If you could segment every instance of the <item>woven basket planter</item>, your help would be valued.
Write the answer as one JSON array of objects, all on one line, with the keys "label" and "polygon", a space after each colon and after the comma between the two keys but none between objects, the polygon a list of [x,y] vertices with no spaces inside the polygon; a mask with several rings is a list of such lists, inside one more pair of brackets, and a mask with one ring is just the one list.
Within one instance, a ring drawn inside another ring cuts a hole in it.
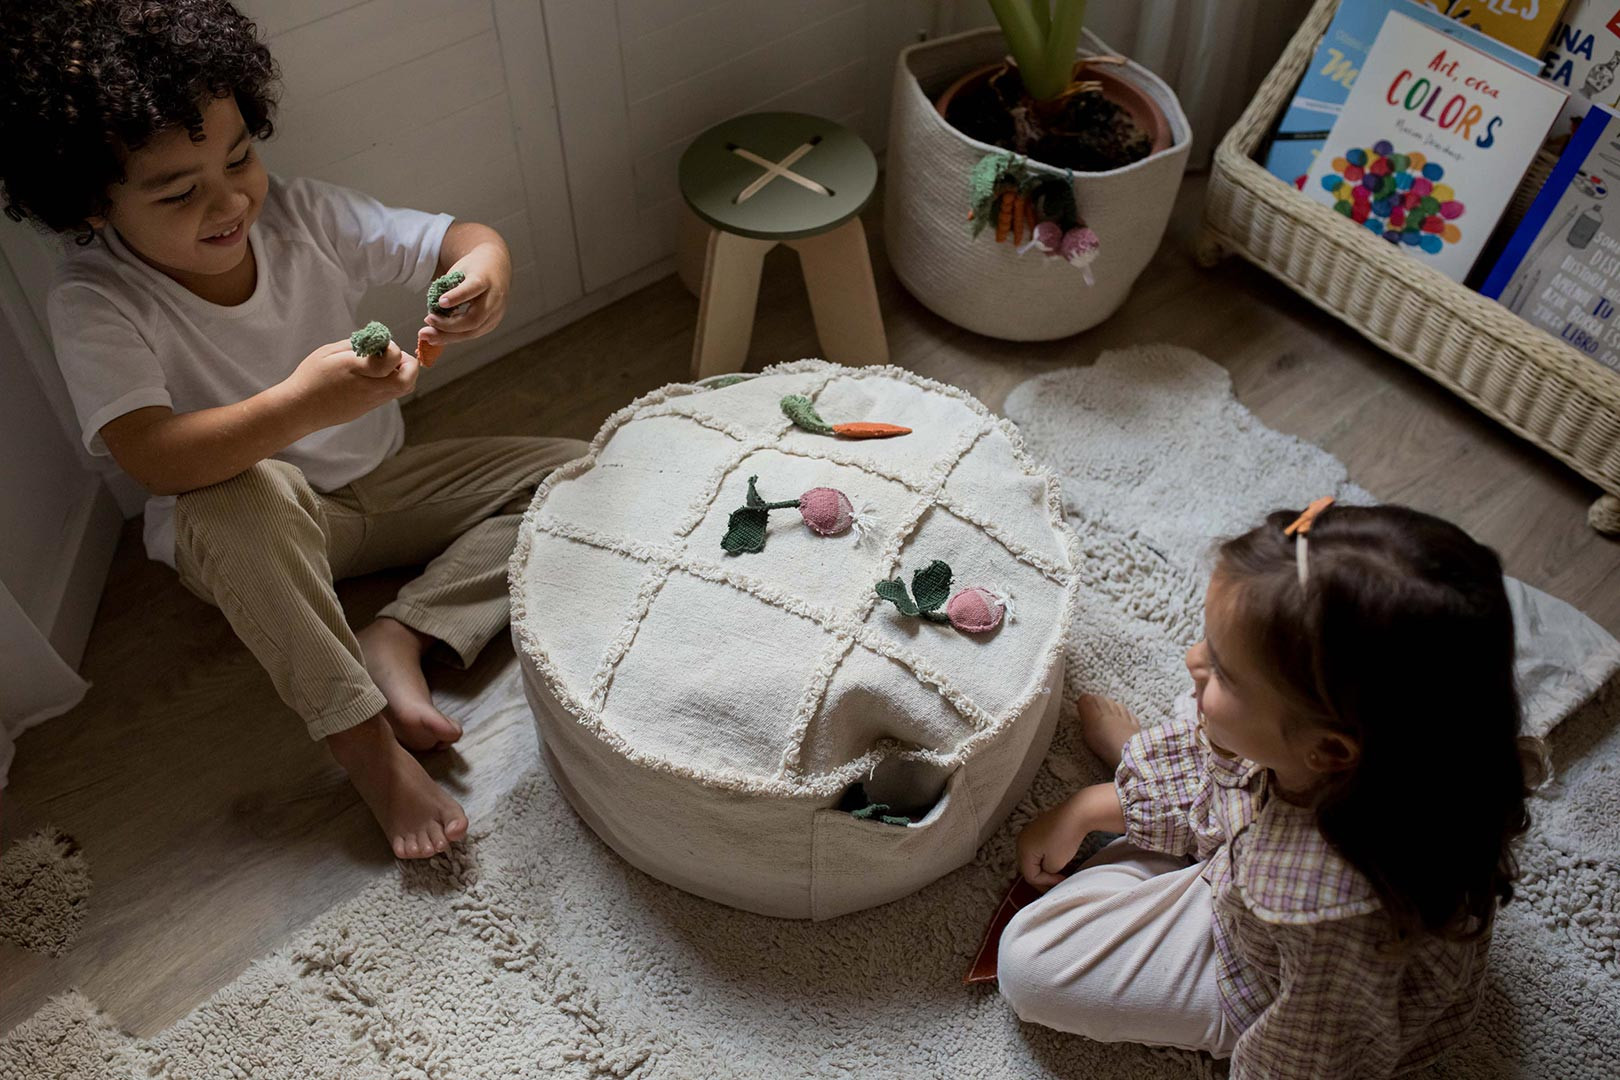
[{"label": "woven basket planter", "polygon": [[1210,266],[1226,253],[1239,253],[1396,356],[1418,368],[1515,433],[1543,448],[1604,489],[1588,514],[1594,529],[1620,534],[1620,377],[1498,305],[1411,258],[1267,172],[1254,158],[1297,85],[1337,7],[1337,0],[1319,0],[1236,124],[1217,146],[1207,192],[1199,260]]},{"label": "woven basket planter", "polygon": [[[976,161],[1000,148],[967,137],[945,122],[935,109],[934,98],[962,74],[977,66],[999,61],[1008,51],[999,29],[985,28],[912,46],[899,56],[892,100],[884,217],[888,256],[900,280],[915,297],[937,314],[969,330],[1006,340],[1033,341],[1066,337],[1095,326],[1117,310],[1158,247],[1179,188],[1190,144],[1190,127],[1173,91],[1156,76],[1133,62],[1120,65],[1116,72],[1151,96],[1168,119],[1173,135],[1171,145],[1132,165],[1104,172],[1075,174],[1074,187],[1079,213],[1101,240],[1100,256],[1092,267],[1095,284],[1087,286],[1083,275],[1064,261],[1033,252],[1020,257],[1011,244],[995,243],[992,236],[972,237],[967,220],[969,175]],[[1113,50],[1088,33],[1078,56],[1109,55]],[[1062,177],[1065,172],[1031,162],[1031,166]]]}]

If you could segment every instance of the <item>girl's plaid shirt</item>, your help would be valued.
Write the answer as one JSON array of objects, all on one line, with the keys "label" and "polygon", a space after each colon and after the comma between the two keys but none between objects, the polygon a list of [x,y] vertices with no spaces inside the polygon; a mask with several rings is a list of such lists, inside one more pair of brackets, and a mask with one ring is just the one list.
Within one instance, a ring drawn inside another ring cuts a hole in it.
[{"label": "girl's plaid shirt", "polygon": [[1464,943],[1430,936],[1400,944],[1369,881],[1332,848],[1316,827],[1313,812],[1279,797],[1264,766],[1213,750],[1194,715],[1182,716],[1141,732],[1128,742],[1115,777],[1130,842],[1145,849],[1189,856],[1205,863],[1204,878],[1213,892],[1220,989],[1227,1019],[1242,1031],[1232,1058],[1231,1078],[1382,1077],[1416,1068],[1433,1060],[1470,1025],[1479,1007],[1490,933]]}]

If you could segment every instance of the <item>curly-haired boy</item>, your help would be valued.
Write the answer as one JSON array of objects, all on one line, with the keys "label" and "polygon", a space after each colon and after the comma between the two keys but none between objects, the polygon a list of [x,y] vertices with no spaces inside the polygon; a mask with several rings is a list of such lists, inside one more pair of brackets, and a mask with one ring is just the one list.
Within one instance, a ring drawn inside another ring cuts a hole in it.
[{"label": "curly-haired boy", "polygon": [[[144,536],[149,556],[176,567],[182,584],[221,609],[315,739],[323,739],[374,813],[399,858],[430,856],[466,833],[466,815],[411,755],[458,740],[462,730],[432,705],[421,664],[426,650],[439,645],[464,665],[508,622],[505,569],[523,507],[546,472],[584,450],[573,440],[485,437],[406,447],[397,399],[414,387],[419,364],[394,343],[380,356],[358,357],[347,340],[363,293],[389,282],[419,289],[453,269],[466,277],[439,302],[462,313],[426,316],[417,345],[460,342],[491,332],[504,316],[511,271],[506,244],[486,226],[384,205],[362,194],[315,181],[272,177],[258,159],[255,143],[272,135],[277,72],[252,23],[223,0],[9,0],[0,9],[0,179],[8,215],[79,239],[53,285],[48,307],[55,351],[91,454],[106,455],[149,490]],[[348,628],[332,580],[424,561],[427,568],[358,635]]]}]

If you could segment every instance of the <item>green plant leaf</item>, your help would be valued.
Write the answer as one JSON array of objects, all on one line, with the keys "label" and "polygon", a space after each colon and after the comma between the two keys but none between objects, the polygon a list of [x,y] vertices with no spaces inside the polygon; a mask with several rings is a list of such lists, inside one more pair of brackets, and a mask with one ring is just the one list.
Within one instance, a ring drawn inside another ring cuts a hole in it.
[{"label": "green plant leaf", "polygon": [[788,395],[781,399],[780,406],[784,414],[797,426],[812,433],[823,435],[833,435],[832,426],[828,424],[819,416],[809,398],[803,395]]},{"label": "green plant leaf", "polygon": [[912,600],[903,583],[897,580],[890,580],[877,583],[874,588],[878,595],[894,604],[901,614],[914,617],[920,613],[917,606]]},{"label": "green plant leaf", "polygon": [[768,511],[760,507],[746,506],[731,512],[728,521],[728,528],[722,540],[722,549],[732,553],[756,553],[764,551]]},{"label": "green plant leaf", "polygon": [[935,559],[928,566],[918,570],[913,576],[912,587],[918,608],[924,613],[938,610],[948,599],[953,572],[947,563]]}]

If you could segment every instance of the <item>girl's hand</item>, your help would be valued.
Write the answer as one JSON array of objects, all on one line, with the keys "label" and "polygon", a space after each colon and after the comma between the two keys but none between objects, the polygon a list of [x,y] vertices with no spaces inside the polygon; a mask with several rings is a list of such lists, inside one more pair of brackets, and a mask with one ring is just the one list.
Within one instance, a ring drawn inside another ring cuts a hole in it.
[{"label": "girl's hand", "polygon": [[504,244],[497,242],[481,244],[451,266],[447,272],[459,270],[465,274],[465,281],[441,295],[437,306],[449,310],[468,303],[466,310],[452,316],[426,315],[424,327],[418,331],[418,340],[435,345],[450,345],[474,339],[492,332],[500,323],[506,311],[511,275],[510,262]]},{"label": "girl's hand", "polygon": [[1060,872],[1076,855],[1081,844],[1091,832],[1103,829],[1123,831],[1123,822],[1116,789],[1112,782],[1085,787],[1064,802],[1035,818],[1022,830],[1017,839],[1018,864],[1021,875],[1031,884],[1044,889],[1065,880]]},{"label": "girl's hand", "polygon": [[1017,839],[1018,864],[1021,875],[1031,884],[1044,889],[1065,880],[1059,872],[1075,857],[1085,833],[1076,834],[1068,815],[1069,803],[1065,802],[1048,810],[1030,822],[1020,833]]}]

